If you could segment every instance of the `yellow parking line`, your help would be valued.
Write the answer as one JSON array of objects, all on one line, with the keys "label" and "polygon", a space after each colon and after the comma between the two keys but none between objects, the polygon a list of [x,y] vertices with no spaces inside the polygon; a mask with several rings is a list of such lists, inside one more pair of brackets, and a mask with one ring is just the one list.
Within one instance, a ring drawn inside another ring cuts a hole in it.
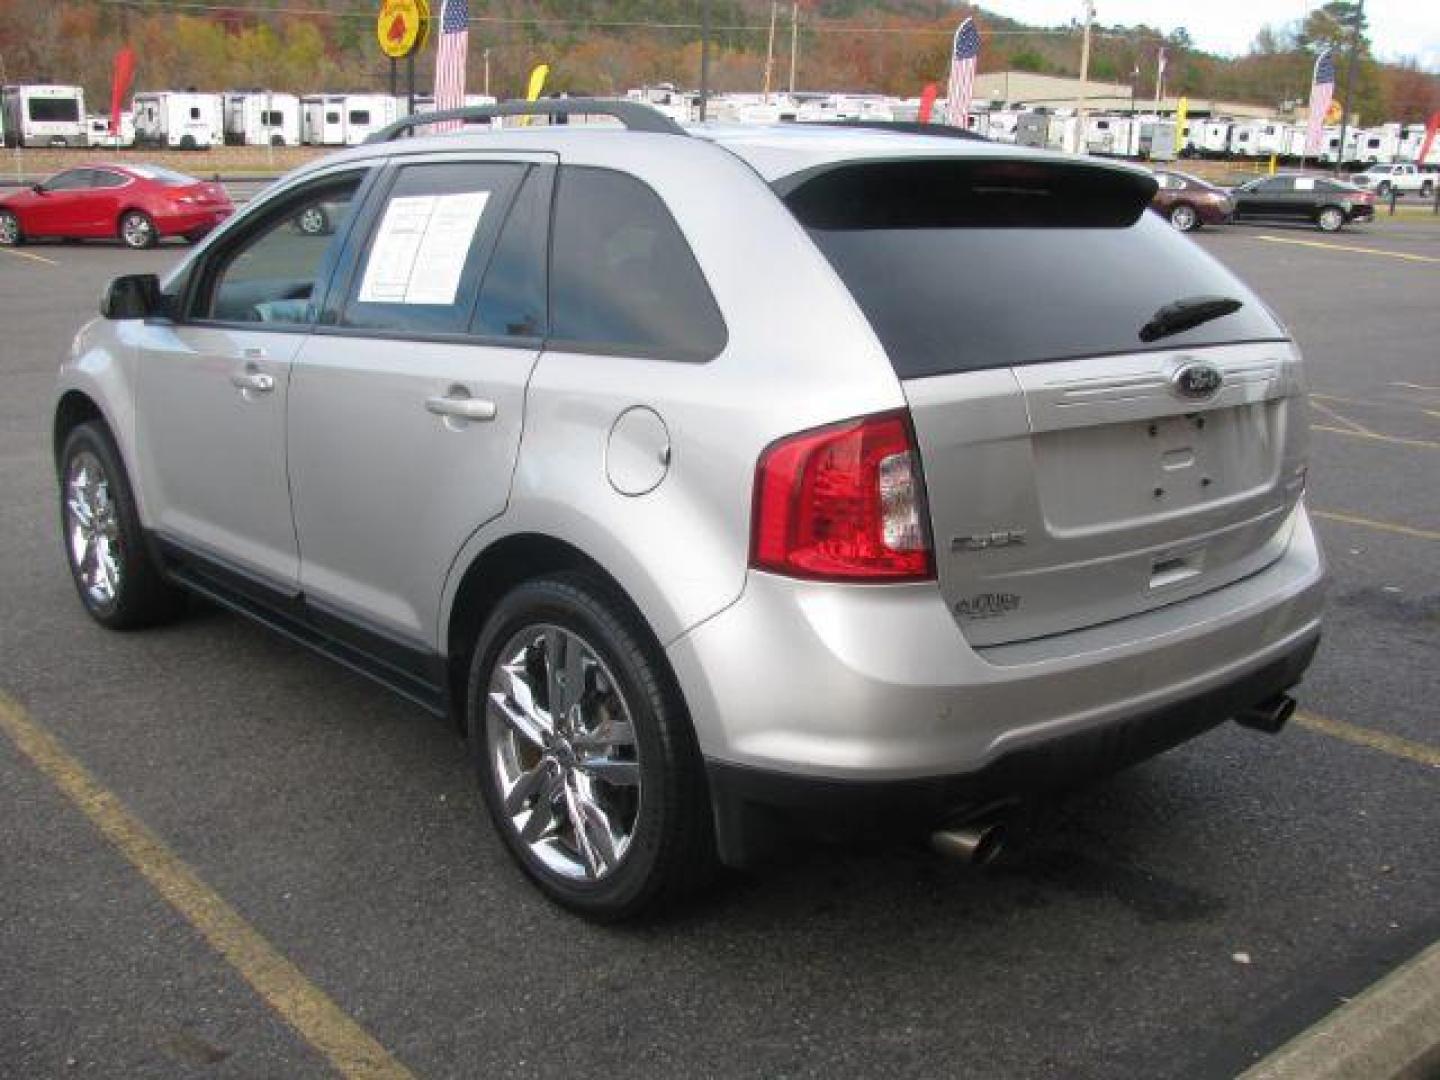
[{"label": "yellow parking line", "polygon": [[1292,719],[1295,723],[1306,729],[1357,745],[1409,760],[1433,768],[1440,769],[1440,749],[1400,737],[1297,710]]},{"label": "yellow parking line", "polygon": [[1426,449],[1440,449],[1440,442],[1383,435],[1374,432],[1353,430],[1345,428],[1315,424],[1311,424],[1311,430],[1346,435],[1357,438],[1365,438],[1400,445],[1410,446]]},{"label": "yellow parking line", "polygon": [[1319,399],[1323,395],[1311,395],[1311,407],[1323,413],[1332,419],[1344,425],[1350,430],[1363,435],[1372,435],[1376,433],[1325,405]]},{"label": "yellow parking line", "polygon": [[11,247],[0,247],[0,252],[17,257],[34,261],[53,266],[60,264],[56,261],[33,253],[16,250]]},{"label": "yellow parking line", "polygon": [[1255,236],[1256,240],[1331,250],[1391,257],[1403,260],[1430,263],[1440,263],[1440,257],[1435,257],[1410,253],[1331,243],[1320,241],[1268,235]]},{"label": "yellow parking line", "polygon": [[1312,510],[1311,515],[1316,518],[1393,533],[1425,540],[1440,540],[1440,532],[1399,524],[1381,521],[1344,513],[1318,510]]},{"label": "yellow parking line", "polygon": [[344,1077],[408,1079],[412,1074],[249,924],[76,760],[18,705],[0,693],[0,728],[41,773],[47,776],[183,918],[192,925],[280,1017],[329,1060]]}]

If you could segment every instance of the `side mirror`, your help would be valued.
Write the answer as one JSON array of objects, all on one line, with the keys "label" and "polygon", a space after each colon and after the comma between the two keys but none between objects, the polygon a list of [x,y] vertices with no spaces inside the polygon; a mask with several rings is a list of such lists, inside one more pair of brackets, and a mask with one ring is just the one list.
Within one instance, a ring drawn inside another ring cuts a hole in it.
[{"label": "side mirror", "polygon": [[164,314],[165,306],[158,278],[155,274],[132,274],[118,277],[111,281],[101,298],[100,313],[103,317],[113,320],[132,319],[142,319]]},{"label": "side mirror", "polygon": [[35,193],[41,195],[47,194],[47,191],[43,183],[36,183],[31,186],[31,190]]}]

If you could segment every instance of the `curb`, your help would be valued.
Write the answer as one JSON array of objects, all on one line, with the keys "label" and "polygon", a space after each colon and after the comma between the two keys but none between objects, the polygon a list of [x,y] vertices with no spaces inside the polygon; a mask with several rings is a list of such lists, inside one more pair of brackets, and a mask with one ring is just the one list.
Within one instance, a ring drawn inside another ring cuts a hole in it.
[{"label": "curb", "polygon": [[1437,942],[1242,1074],[1241,1080],[1426,1080],[1440,1075],[1440,942]]}]

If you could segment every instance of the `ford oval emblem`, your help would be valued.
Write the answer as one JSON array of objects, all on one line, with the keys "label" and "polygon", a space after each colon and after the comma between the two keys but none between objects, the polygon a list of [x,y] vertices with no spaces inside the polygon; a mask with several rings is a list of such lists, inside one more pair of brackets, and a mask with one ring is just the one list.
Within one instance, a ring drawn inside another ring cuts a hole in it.
[{"label": "ford oval emblem", "polygon": [[1171,387],[1179,397],[1191,400],[1202,400],[1211,398],[1221,389],[1223,382],[1223,374],[1218,368],[1211,364],[1203,362],[1187,362],[1178,368],[1171,377]]}]

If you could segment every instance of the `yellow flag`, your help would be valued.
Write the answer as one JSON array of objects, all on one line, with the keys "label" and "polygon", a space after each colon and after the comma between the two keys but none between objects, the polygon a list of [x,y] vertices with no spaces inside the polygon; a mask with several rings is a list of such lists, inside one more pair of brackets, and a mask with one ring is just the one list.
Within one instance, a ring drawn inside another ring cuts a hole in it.
[{"label": "yellow flag", "polygon": [[1188,97],[1182,96],[1178,99],[1175,117],[1176,129],[1176,150],[1183,146],[1184,131],[1188,113]]},{"label": "yellow flag", "polygon": [[[526,100],[532,102],[538,100],[550,71],[548,65],[543,63],[535,66],[530,74],[526,96]],[[519,126],[530,126],[531,116],[522,116],[519,120]]]}]

